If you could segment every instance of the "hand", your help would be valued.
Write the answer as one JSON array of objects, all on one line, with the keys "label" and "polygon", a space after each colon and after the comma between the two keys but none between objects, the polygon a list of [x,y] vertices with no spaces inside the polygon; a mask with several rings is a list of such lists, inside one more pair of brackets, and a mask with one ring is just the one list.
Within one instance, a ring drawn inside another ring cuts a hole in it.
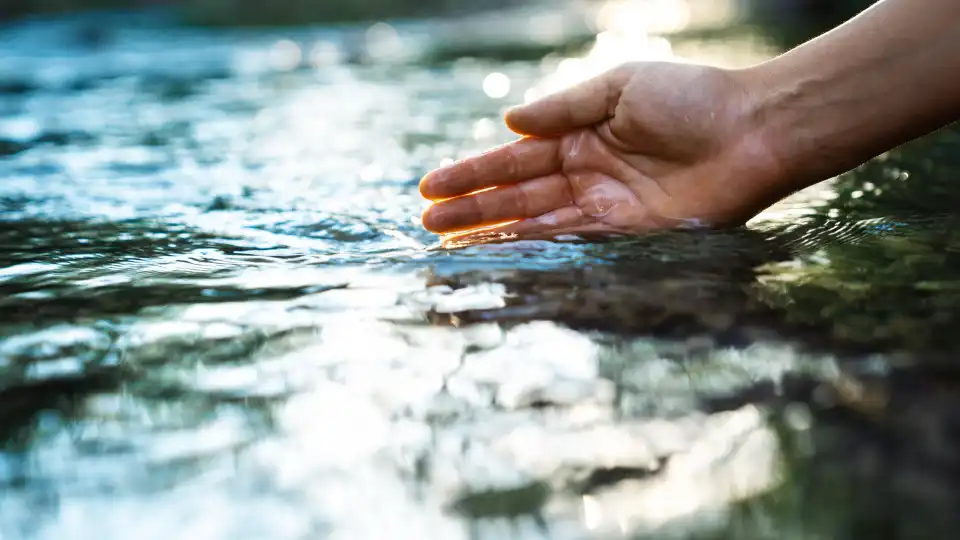
[{"label": "hand", "polygon": [[419,184],[422,195],[437,202],[423,213],[423,226],[436,233],[457,233],[512,221],[495,231],[524,237],[545,234],[592,233],[636,233],[651,229],[685,227],[716,227],[741,224],[787,193],[779,186],[777,165],[761,139],[748,72],[672,63],[637,63],[624,65],[567,90],[509,111],[505,118],[510,129],[527,137],[427,174]]}]

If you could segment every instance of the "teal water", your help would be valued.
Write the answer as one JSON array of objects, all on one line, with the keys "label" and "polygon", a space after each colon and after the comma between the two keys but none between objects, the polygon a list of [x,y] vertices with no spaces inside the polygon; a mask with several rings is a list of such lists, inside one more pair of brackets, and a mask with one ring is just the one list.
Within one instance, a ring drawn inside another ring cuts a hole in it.
[{"label": "teal water", "polygon": [[[951,128],[913,143],[772,210],[743,230],[652,234],[643,238],[474,245],[450,250],[419,226],[418,178],[437,163],[479,151],[510,138],[497,119],[504,108],[564,69],[562,55],[530,61],[529,51],[500,47],[486,59],[449,61],[424,22],[363,28],[207,32],[170,27],[157,20],[105,32],[92,42],[82,20],[62,19],[13,25],[0,32],[0,383],[0,539],[96,539],[192,537],[200,540],[335,538],[855,538],[954,538],[958,529],[956,352],[960,349],[960,235],[958,226],[960,135]],[[504,97],[484,86],[492,72],[512,82]]]}]

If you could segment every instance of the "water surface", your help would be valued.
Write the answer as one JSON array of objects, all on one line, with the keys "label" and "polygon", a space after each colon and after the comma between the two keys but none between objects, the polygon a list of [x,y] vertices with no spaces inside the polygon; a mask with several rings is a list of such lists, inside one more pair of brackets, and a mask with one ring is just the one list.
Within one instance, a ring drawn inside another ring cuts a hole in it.
[{"label": "water surface", "polygon": [[[159,21],[107,30],[91,43],[83,19],[23,23],[4,30],[0,42],[0,334],[0,537],[7,539],[96,539],[193,537],[200,540],[335,538],[529,538],[694,537],[698,538],[843,537],[953,538],[958,530],[956,353],[960,320],[960,239],[957,214],[960,135],[950,128],[885,156],[837,180],[781,203],[742,231],[659,233],[634,239],[489,244],[447,250],[419,225],[418,177],[436,165],[510,139],[497,118],[507,105],[622,59],[610,39],[641,45],[632,56],[670,55],[671,42],[644,34],[607,35],[589,52],[536,59],[507,47],[484,59],[450,61],[420,23],[366,28],[203,32],[170,27]],[[733,51],[739,41],[675,42],[672,50]]]}]

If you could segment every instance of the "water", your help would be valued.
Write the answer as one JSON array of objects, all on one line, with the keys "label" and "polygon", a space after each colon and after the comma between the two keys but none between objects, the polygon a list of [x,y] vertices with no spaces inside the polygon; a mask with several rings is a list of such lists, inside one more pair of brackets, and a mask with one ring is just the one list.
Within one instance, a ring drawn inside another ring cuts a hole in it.
[{"label": "water", "polygon": [[[195,538],[203,540],[334,538],[690,538],[955,537],[958,494],[957,369],[960,274],[956,130],[935,134],[773,208],[743,231],[659,233],[636,239],[473,245],[449,251],[420,227],[417,180],[429,168],[509,139],[496,118],[511,102],[622,59],[609,37],[585,56],[530,61],[528,50],[500,46],[488,59],[450,62],[421,21],[393,27],[205,32],[172,28],[149,16],[146,22],[77,43],[84,20],[58,20],[7,27],[0,37],[0,217],[0,539]],[[674,42],[674,50],[718,51],[729,62],[737,40]],[[636,33],[618,38],[645,44],[634,56],[669,54],[669,42]],[[489,91],[492,72],[511,81],[505,96]]]}]

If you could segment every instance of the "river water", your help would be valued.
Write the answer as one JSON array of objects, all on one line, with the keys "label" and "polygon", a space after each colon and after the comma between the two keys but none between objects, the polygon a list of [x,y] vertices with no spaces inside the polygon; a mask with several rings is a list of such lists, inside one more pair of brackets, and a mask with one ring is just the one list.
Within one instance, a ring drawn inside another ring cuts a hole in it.
[{"label": "river water", "polygon": [[960,447],[956,359],[960,318],[959,136],[954,129],[934,134],[776,206],[741,231],[656,234],[630,240],[567,239],[447,248],[419,226],[418,178],[439,163],[474,153],[511,138],[497,119],[506,106],[625,59],[669,57],[677,51],[732,64],[771,53],[774,44],[723,34],[670,41],[640,32],[607,33],[587,48],[530,60],[530,50],[507,45],[475,60],[448,60],[431,21],[364,27],[210,32],[170,27],[159,15],[116,26],[111,17],[44,20],[8,26],[0,35],[0,403],[0,539],[13,540],[404,538],[430,539],[747,538],[956,538]]}]

